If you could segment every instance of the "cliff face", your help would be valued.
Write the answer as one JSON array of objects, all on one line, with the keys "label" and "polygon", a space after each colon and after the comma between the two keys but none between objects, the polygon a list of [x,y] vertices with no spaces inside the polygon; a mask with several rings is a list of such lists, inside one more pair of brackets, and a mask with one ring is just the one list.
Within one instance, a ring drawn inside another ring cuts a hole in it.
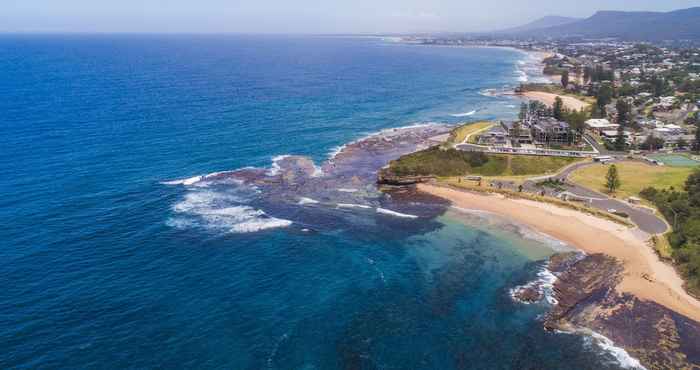
[{"label": "cliff face", "polygon": [[700,324],[653,302],[641,300],[628,294],[620,294],[615,289],[621,280],[623,270],[621,264],[613,258],[602,254],[591,255],[580,258],[570,255],[555,256],[550,262],[550,270],[559,277],[553,288],[558,303],[546,317],[545,328],[549,330],[569,330],[573,327],[590,329],[605,336],[624,349],[649,369],[700,369]]}]

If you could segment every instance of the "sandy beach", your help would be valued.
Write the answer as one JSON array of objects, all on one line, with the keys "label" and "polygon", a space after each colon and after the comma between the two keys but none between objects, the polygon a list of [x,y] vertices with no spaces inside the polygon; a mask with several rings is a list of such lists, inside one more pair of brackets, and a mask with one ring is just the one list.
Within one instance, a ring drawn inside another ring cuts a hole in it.
[{"label": "sandy beach", "polygon": [[435,185],[419,184],[419,190],[451,201],[456,206],[467,209],[473,209],[495,213],[529,226],[590,254],[597,253],[604,253],[621,261],[624,267],[624,278],[617,288],[619,292],[632,294],[641,299],[653,301],[700,323],[700,301],[687,294],[683,288],[683,281],[672,267],[660,261],[647,242],[650,236],[636,229],[631,229],[613,222],[572,210],[558,207],[550,204],[521,199],[513,199],[498,195],[484,195]]},{"label": "sandy beach", "polygon": [[553,106],[556,98],[559,97],[562,99],[565,107],[572,110],[579,110],[587,108],[589,104],[573,97],[544,92],[530,91],[521,93],[520,95],[528,99],[533,100],[537,100],[542,102],[551,108]]}]

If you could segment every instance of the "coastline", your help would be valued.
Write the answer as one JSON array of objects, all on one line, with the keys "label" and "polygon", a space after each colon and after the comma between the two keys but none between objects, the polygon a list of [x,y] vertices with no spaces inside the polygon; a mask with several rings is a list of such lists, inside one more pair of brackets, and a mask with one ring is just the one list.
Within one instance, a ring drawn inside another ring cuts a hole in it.
[{"label": "coastline", "polygon": [[559,95],[551,93],[535,91],[528,91],[517,94],[517,95],[525,98],[531,100],[536,100],[540,101],[545,104],[549,107],[553,107],[556,98],[559,97],[561,98],[563,102],[565,107],[569,109],[579,111],[588,108],[590,104],[570,96],[563,95]]},{"label": "coastline", "polygon": [[687,294],[683,288],[683,281],[673,268],[661,261],[647,244],[649,235],[597,217],[543,203],[521,199],[511,199],[497,195],[486,195],[427,184],[418,184],[418,190],[450,201],[454,206],[491,212],[507,217],[557,239],[589,254],[601,253],[615,258],[624,266],[623,280],[614,288],[620,293],[628,293],[640,299],[654,302],[700,323],[700,301]]}]

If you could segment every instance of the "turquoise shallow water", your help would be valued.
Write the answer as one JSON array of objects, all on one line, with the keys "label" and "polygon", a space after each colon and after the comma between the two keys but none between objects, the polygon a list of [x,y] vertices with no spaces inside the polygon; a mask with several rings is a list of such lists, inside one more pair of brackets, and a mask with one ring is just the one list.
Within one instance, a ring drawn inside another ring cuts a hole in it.
[{"label": "turquoise shallow water", "polygon": [[[509,118],[515,116],[517,101],[484,95],[485,90],[518,83],[521,52],[501,49],[432,48],[388,43],[377,39],[226,36],[31,36],[0,36],[0,68],[3,72],[0,118],[4,131],[0,139],[0,223],[4,228],[0,263],[0,368],[194,368],[259,369],[453,368],[522,369],[617,368],[615,361],[579,337],[543,332],[537,317],[547,311],[544,305],[523,306],[510,300],[509,289],[533,278],[550,250],[543,241],[530,241],[506,228],[489,226],[485,219],[452,214],[412,219],[367,213],[360,209],[308,211],[299,205],[259,200],[256,191],[223,186],[208,188],[164,185],[169,180],[249,166],[270,169],[273,155],[302,154],[322,162],[334,148],[378,130],[424,122],[454,123],[467,119]],[[276,220],[290,221],[258,232],[254,226]],[[195,209],[201,217],[181,217]]]}]

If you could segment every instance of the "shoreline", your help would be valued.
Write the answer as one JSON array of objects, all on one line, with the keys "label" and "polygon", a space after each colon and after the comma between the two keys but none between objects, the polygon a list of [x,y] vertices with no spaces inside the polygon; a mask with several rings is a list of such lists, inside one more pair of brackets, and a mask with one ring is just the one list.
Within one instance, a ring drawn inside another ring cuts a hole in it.
[{"label": "shoreline", "polygon": [[418,184],[417,190],[451,201],[454,206],[491,212],[521,223],[589,254],[601,253],[615,258],[620,261],[624,268],[623,280],[614,288],[621,293],[628,293],[640,299],[654,302],[700,323],[700,302],[688,294],[683,287],[684,282],[672,267],[660,260],[648,244],[649,235],[637,229],[631,229],[607,220],[573,210],[561,208],[551,204],[522,199],[513,199],[498,195],[486,195],[429,184]]},{"label": "shoreline", "polygon": [[526,99],[531,100],[537,100],[545,104],[549,107],[553,107],[555,100],[557,97],[561,98],[563,102],[565,107],[569,109],[579,111],[588,108],[590,104],[576,98],[570,96],[562,95],[551,93],[535,91],[529,91],[516,94],[516,96],[520,96]]}]

